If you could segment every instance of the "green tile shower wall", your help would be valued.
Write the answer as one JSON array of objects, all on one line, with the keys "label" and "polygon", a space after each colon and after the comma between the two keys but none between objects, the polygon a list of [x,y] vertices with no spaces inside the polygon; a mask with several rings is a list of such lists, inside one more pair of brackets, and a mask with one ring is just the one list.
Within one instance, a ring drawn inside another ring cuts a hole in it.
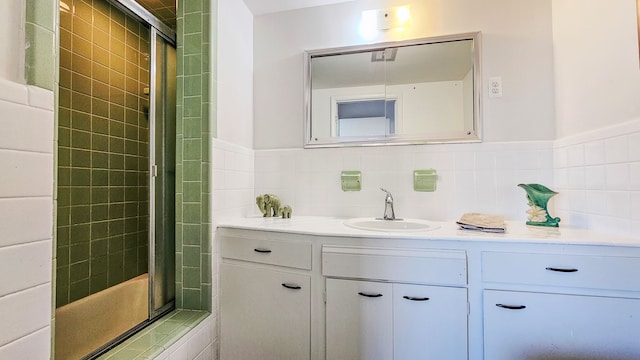
[{"label": "green tile shower wall", "polygon": [[33,85],[53,91],[56,87],[55,85],[56,73],[55,63],[56,53],[56,21],[55,16],[57,9],[58,1],[54,0],[26,0],[25,4],[26,8],[25,15],[25,39],[26,43],[25,58],[25,72],[26,84]]},{"label": "green tile shower wall", "polygon": [[60,10],[60,45],[58,135],[56,305],[60,306],[146,272],[148,263],[148,160],[149,150],[148,99],[143,90],[149,86],[149,30],[105,1],[64,0],[74,12]]},{"label": "green tile shower wall", "polygon": [[210,58],[211,41],[209,29],[217,1],[198,0],[178,1],[177,17],[178,67],[177,131],[176,206],[177,225],[176,230],[176,307],[186,309],[211,311],[212,288],[211,271],[211,259],[210,186],[209,172],[210,168],[209,142],[213,131],[213,116],[210,92],[211,67]]}]

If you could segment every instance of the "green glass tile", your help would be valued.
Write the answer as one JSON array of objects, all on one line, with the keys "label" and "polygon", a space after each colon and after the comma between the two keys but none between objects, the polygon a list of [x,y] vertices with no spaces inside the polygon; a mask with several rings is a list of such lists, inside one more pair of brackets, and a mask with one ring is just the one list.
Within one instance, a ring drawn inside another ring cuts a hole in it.
[{"label": "green glass tile", "polygon": [[125,188],[125,201],[131,202],[138,201],[140,198],[139,191],[140,190],[135,187],[129,187]]},{"label": "green glass tile", "polygon": [[108,282],[110,286],[120,283],[124,280],[123,256],[122,252],[120,252],[115,254],[109,255],[109,265],[108,278]]},{"label": "green glass tile", "polygon": [[183,266],[186,266],[196,268],[200,266],[201,254],[199,246],[183,246],[183,253],[182,257],[183,261]]},{"label": "green glass tile", "polygon": [[108,169],[109,167],[109,155],[108,153],[98,152],[92,152],[92,161],[91,165],[95,170],[95,168]]},{"label": "green glass tile", "polygon": [[184,55],[187,56],[187,55],[200,54],[202,53],[202,35],[203,34],[199,33],[184,35]]},{"label": "green glass tile", "polygon": [[73,16],[72,20],[72,24],[73,28],[72,27],[73,34],[78,36],[88,41],[91,41],[92,33],[92,26],[90,22],[84,20],[78,16]]},{"label": "green glass tile", "polygon": [[71,61],[71,65],[70,69],[73,71],[89,77],[91,76],[92,63],[90,59],[86,58],[75,53],[72,53]]},{"label": "green glass tile", "polygon": [[128,123],[126,124],[125,125],[125,138],[133,140],[137,140],[138,138],[138,126]]},{"label": "green glass tile", "polygon": [[111,103],[110,106],[110,117],[111,119],[116,121],[123,122],[125,121],[125,109],[123,105],[122,105]]},{"label": "green glass tile", "polygon": [[67,69],[61,68],[59,71],[59,86],[68,89],[70,89],[72,85],[72,75],[71,71]]},{"label": "green glass tile", "polygon": [[[116,59],[120,64],[120,61],[124,61],[125,54],[125,50],[126,46],[124,42],[120,40],[119,39],[118,37],[114,37],[112,33],[110,46],[110,50],[112,54],[117,56],[121,59]],[[115,58],[111,57],[111,61]]]},{"label": "green glass tile", "polygon": [[85,94],[73,91],[71,94],[71,109],[86,113],[91,113],[91,97]]},{"label": "green glass tile", "polygon": [[138,97],[134,94],[129,93],[125,92],[124,98],[125,97],[124,101],[125,107],[137,111],[138,107]]},{"label": "green glass tile", "polygon": [[[118,154],[110,154],[109,157],[109,166],[110,170],[123,170],[124,168],[124,155]],[[112,182],[111,185],[121,186],[124,185],[124,182]],[[114,179],[115,181],[119,181],[120,177],[125,175],[118,173]]]},{"label": "green glass tile", "polygon": [[201,246],[201,239],[200,226],[191,224],[182,224],[183,230],[183,245],[196,245]]},{"label": "green glass tile", "polygon": [[110,102],[123,106],[125,106],[124,87],[124,76],[113,71],[111,71],[110,74]]},{"label": "green glass tile", "polygon": [[182,209],[183,212],[182,221],[187,224],[199,224],[202,222],[201,207],[199,203],[188,203],[183,205]]},{"label": "green glass tile", "polygon": [[[71,171],[71,182],[72,186],[89,186],[91,182],[91,173],[89,169],[83,169],[73,168]],[[72,197],[74,196],[72,193]]]},{"label": "green glass tile", "polygon": [[90,151],[73,149],[72,152],[72,166],[75,167],[83,167],[87,168],[91,167],[91,153]]},{"label": "green glass tile", "polygon": [[[96,31],[102,32],[107,38],[107,49],[109,41],[108,39],[109,35],[106,33],[97,29],[103,29],[107,32],[110,27],[110,20],[106,13],[96,8],[105,2],[100,1],[96,1],[94,4],[93,18],[94,32],[94,43],[96,40]],[[102,7],[104,11],[104,6],[102,6]],[[101,34],[97,36],[102,36]]]},{"label": "green glass tile", "polygon": [[70,166],[71,164],[71,151],[69,148],[65,147],[59,147],[58,150],[58,157],[57,161],[59,166]]},{"label": "green glass tile", "polygon": [[[201,279],[202,283],[207,284],[212,284],[211,271],[209,266],[202,266],[201,269]],[[211,264],[211,255],[209,254],[203,254],[205,253],[201,254],[201,263],[199,264]]]},{"label": "green glass tile", "polygon": [[90,280],[90,292],[92,293],[96,293],[107,288],[108,286],[108,276],[107,272],[103,272],[105,273],[92,274],[89,280]]},{"label": "green glass tile", "polygon": [[201,305],[200,310],[205,310],[209,312],[211,311],[211,307],[212,289],[210,284],[203,284],[201,287],[201,297],[200,301]]},{"label": "green glass tile", "polygon": [[98,221],[103,221],[108,219],[109,217],[109,209],[108,205],[104,204],[99,204],[95,205],[91,205],[91,221],[95,222]]},{"label": "green glass tile", "polygon": [[[107,256],[103,255],[101,256],[95,257],[91,256],[91,263],[90,268],[92,277],[94,275],[106,273],[108,270],[108,260]],[[91,244],[92,248],[93,246],[93,241]]]},{"label": "green glass tile", "polygon": [[108,118],[109,114],[109,103],[107,100],[103,100],[96,98],[92,98],[92,119],[96,117]]},{"label": "green glass tile", "polygon": [[202,77],[199,75],[191,75],[193,76],[188,76],[184,78],[184,87],[183,91],[185,96],[194,96],[202,94]]},{"label": "green glass tile", "polygon": [[138,120],[139,116],[137,109],[125,108],[124,113],[124,119],[126,123],[136,125],[138,124]]},{"label": "green glass tile", "polygon": [[134,228],[134,232],[128,232],[124,234],[124,249],[126,250],[133,249],[137,249],[138,247],[138,234],[135,230],[137,230],[135,228],[137,220],[134,218],[128,218],[126,219],[125,220],[125,232],[129,226],[128,227],[128,223],[133,222],[134,224]]},{"label": "green glass tile", "polygon": [[183,14],[187,14],[195,12],[201,12],[203,9],[203,2],[205,1],[187,1],[179,4],[183,6]]},{"label": "green glass tile", "polygon": [[184,34],[202,33],[203,29],[202,20],[202,14],[200,13],[185,14],[185,19]]},{"label": "green glass tile", "polygon": [[134,140],[125,139],[124,150],[125,154],[130,155],[138,155],[138,142]]},{"label": "green glass tile", "polygon": [[186,182],[186,180],[183,184],[183,202],[200,202],[201,192],[201,182]]},{"label": "green glass tile", "polygon": [[105,101],[109,101],[110,97],[110,90],[109,86],[105,83],[98,81],[94,81],[91,82],[92,90],[91,88],[92,93],[92,96]]},{"label": "green glass tile", "polygon": [[67,108],[63,108],[59,107],[58,110],[58,126],[61,127],[70,128],[71,126],[71,110]]},{"label": "green glass tile", "polygon": [[50,60],[55,48],[55,39],[54,32],[39,26],[32,23],[25,23],[25,29],[26,38],[30,46],[26,49],[25,56],[26,67],[25,76],[28,84],[38,86],[50,90],[54,90],[56,70],[55,69],[55,62]]},{"label": "green glass tile", "polygon": [[64,206],[60,206],[60,201],[58,201],[57,216],[57,224],[59,232],[66,229],[65,233],[60,233],[58,236],[59,243],[61,246],[68,245],[68,243],[65,244],[63,240],[68,239],[69,235],[68,233],[69,231],[68,227],[70,224],[70,207],[68,207],[68,204]]},{"label": "green glass tile", "polygon": [[87,296],[90,294],[89,289],[89,280],[90,279],[86,278],[82,280],[77,282],[72,282],[69,287],[69,302],[72,302]]},{"label": "green glass tile", "polygon": [[91,148],[92,150],[108,152],[109,150],[109,140],[108,136],[104,135],[96,134],[92,134],[91,139]]},{"label": "green glass tile", "polygon": [[82,243],[70,246],[70,260],[71,268],[73,269],[76,263],[81,262],[85,262],[89,264],[90,251],[90,247],[89,242],[85,242],[87,243]]},{"label": "green glass tile", "polygon": [[56,256],[56,264],[57,268],[68,267],[70,263],[70,247],[68,246],[62,246],[58,245],[57,247]]},{"label": "green glass tile", "polygon": [[126,348],[125,348],[112,355],[111,355],[106,359],[111,360],[127,360],[136,359],[145,351]]},{"label": "green glass tile", "polygon": [[125,49],[125,59],[133,63],[138,64],[140,60],[140,54],[138,50],[126,44]]},{"label": "green glass tile", "polygon": [[92,46],[91,42],[83,38],[79,35],[75,33],[72,33],[72,48],[74,53],[79,55],[88,59],[92,59]]},{"label": "green glass tile", "polygon": [[91,6],[83,1],[74,1],[74,15],[90,23],[92,20],[93,14],[93,10]]},{"label": "green glass tile", "polygon": [[72,34],[70,30],[65,28],[61,28],[59,32],[60,40],[60,66],[68,69],[72,69],[71,62],[71,53],[70,51],[72,47],[71,41],[72,37],[71,34]]},{"label": "green glass tile", "polygon": [[110,150],[112,153],[123,154],[124,152],[124,139],[111,137],[110,140]]},{"label": "green glass tile", "polygon": [[90,229],[91,228],[89,224],[82,224],[80,225],[74,225],[70,226],[70,244],[72,245],[90,241]]},{"label": "green glass tile", "polygon": [[71,286],[74,282],[78,281],[89,278],[89,263],[88,259],[82,262],[74,263],[70,264],[70,276]]},{"label": "green glass tile", "polygon": [[201,290],[197,289],[188,289],[184,288],[182,292],[183,296],[183,309],[201,309]]},{"label": "green glass tile", "polygon": [[184,132],[183,135],[185,139],[196,138],[201,138],[202,134],[201,129],[201,119],[197,118],[187,118],[189,119],[184,119],[184,123],[183,128]]},{"label": "green glass tile", "polygon": [[[69,205],[75,206],[76,205],[86,205],[90,204],[91,198],[91,194],[89,186],[75,186],[68,188]],[[72,178],[73,176],[73,172],[77,169],[72,169]],[[59,203],[60,201],[63,199],[59,199]],[[80,171],[85,171],[83,170],[77,170]],[[67,189],[64,190],[67,191]]]},{"label": "green glass tile", "polygon": [[[71,128],[74,130],[91,131],[91,117],[89,113],[87,113],[76,111],[71,111]],[[77,144],[73,141],[82,141],[86,142],[90,138],[88,133],[84,134],[72,134],[72,143],[74,147],[79,146],[79,144]]]},{"label": "green glass tile", "polygon": [[91,221],[91,211],[90,213],[91,208],[87,204],[82,206],[75,206],[71,207],[71,225],[75,225],[79,224],[88,223]]},{"label": "green glass tile", "polygon": [[61,29],[65,29],[71,31],[72,27],[72,16],[71,12],[60,11],[59,14],[59,19],[60,27]]},{"label": "green glass tile", "polygon": [[60,186],[69,186],[71,183],[71,169],[67,167],[58,167],[58,172],[57,185]]},{"label": "green glass tile", "polygon": [[109,135],[109,120],[105,117],[96,116],[92,116],[91,118],[92,126],[92,132],[95,134]]},{"label": "green glass tile", "polygon": [[[109,220],[109,234],[110,238],[109,249],[110,252],[123,250],[123,238],[122,234],[124,233],[124,220],[122,219]],[[113,244],[116,244],[116,247],[112,247]]]},{"label": "green glass tile", "polygon": [[184,71],[184,75],[188,77],[190,75],[200,75],[202,72],[202,54],[193,55],[185,56],[183,60]]},{"label": "green glass tile", "polygon": [[107,203],[109,199],[109,188],[107,187],[92,187],[91,190],[91,195],[92,203],[95,204]]},{"label": "green glass tile", "polygon": [[106,84],[110,83],[109,82],[109,75],[110,71],[108,67],[97,62],[94,62],[91,64],[92,68],[92,76],[94,80],[97,80]]},{"label": "green glass tile", "polygon": [[124,216],[124,212],[125,204],[121,203],[117,203],[115,204],[109,204],[108,207],[108,213],[110,218],[113,219],[123,218]]},{"label": "green glass tile", "polygon": [[92,240],[91,243],[91,257],[101,257],[107,254],[108,250],[108,239],[100,239],[96,240]]},{"label": "green glass tile", "polygon": [[124,274],[125,278],[132,278],[138,275],[137,249],[128,249],[124,251]]},{"label": "green glass tile", "polygon": [[[68,226],[58,226],[56,230],[57,230],[56,235],[56,239],[58,247],[68,246],[70,243],[70,227]],[[58,219],[60,219],[59,216]]]},{"label": "green glass tile", "polygon": [[69,108],[71,108],[71,91],[67,89],[61,88],[59,89],[58,98],[58,102],[60,107]]},{"label": "green glass tile", "polygon": [[[201,169],[201,161],[183,161],[183,181],[195,181],[199,182],[202,178]],[[196,199],[190,196],[189,199]],[[186,200],[189,201],[198,201],[196,200]],[[198,190],[199,192],[199,187]]]},{"label": "green glass tile", "polygon": [[132,186],[137,186],[138,182],[138,174],[134,172],[125,172],[125,186],[131,187]]},{"label": "green glass tile", "polygon": [[124,200],[124,188],[120,187],[110,187],[109,190],[109,201],[110,203],[119,202],[123,202]]},{"label": "green glass tile", "polygon": [[[202,98],[199,96],[193,96],[191,97],[185,97],[183,106],[184,106],[183,112],[185,117],[201,117],[201,110]],[[200,133],[200,129],[198,129],[198,133]]]},{"label": "green glass tile", "polygon": [[[110,170],[109,173],[109,184],[111,187],[115,186],[119,187],[124,186],[124,171],[116,170]],[[124,200],[124,196],[119,200]],[[115,190],[117,189],[113,189],[111,190]],[[112,200],[110,197],[110,201]]]}]

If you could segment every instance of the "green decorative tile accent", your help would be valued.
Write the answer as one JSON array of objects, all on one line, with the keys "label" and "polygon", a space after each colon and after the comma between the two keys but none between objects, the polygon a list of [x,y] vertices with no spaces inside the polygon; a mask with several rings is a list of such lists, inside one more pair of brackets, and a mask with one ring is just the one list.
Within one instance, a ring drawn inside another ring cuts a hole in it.
[{"label": "green decorative tile accent", "polygon": [[427,169],[425,170],[415,170],[413,178],[414,190],[424,192],[432,192],[436,190],[436,183],[438,176],[435,169]]},{"label": "green decorative tile accent", "polygon": [[360,191],[362,186],[361,171],[341,171],[341,187],[343,191]]},{"label": "green decorative tile accent", "polygon": [[26,0],[25,27],[25,39],[28,45],[25,54],[25,76],[27,84],[44,88],[53,91],[57,86],[57,82],[58,72],[56,68],[56,61],[51,60],[57,58],[56,53],[57,46],[55,32],[58,1],[54,0]]}]

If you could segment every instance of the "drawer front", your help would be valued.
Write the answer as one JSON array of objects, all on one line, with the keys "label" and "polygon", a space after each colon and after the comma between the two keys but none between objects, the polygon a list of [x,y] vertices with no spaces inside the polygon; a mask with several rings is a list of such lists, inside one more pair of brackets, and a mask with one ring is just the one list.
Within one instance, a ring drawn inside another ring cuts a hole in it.
[{"label": "drawer front", "polygon": [[222,258],[234,259],[266,264],[295,268],[307,270],[311,270],[311,243],[307,241],[284,241],[242,238],[238,237],[223,237],[221,240],[221,254]]},{"label": "drawer front", "polygon": [[531,285],[542,285],[599,289],[639,291],[640,289],[640,262],[640,258],[626,257],[575,255],[568,255],[529,253],[518,253],[484,252],[482,256],[483,281]]},{"label": "drawer front", "polygon": [[331,277],[357,278],[423,284],[436,284],[460,286],[465,286],[467,281],[467,268],[466,253],[461,251],[410,249],[367,248],[334,246],[323,246],[322,255],[322,275]]}]

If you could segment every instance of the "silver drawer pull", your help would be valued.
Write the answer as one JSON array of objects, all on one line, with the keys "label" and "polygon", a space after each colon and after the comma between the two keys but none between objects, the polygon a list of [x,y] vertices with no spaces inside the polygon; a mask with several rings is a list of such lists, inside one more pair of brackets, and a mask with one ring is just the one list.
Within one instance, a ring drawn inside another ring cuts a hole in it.
[{"label": "silver drawer pull", "polygon": [[255,248],[254,251],[260,253],[271,253],[272,251],[268,249],[262,248]]},{"label": "silver drawer pull", "polygon": [[362,292],[358,292],[359,295],[366,297],[374,298],[381,297],[384,295],[379,293],[377,294],[370,294]]},{"label": "silver drawer pull", "polygon": [[500,304],[496,304],[497,307],[513,310],[521,310],[526,308],[526,306],[524,305],[510,305]]},{"label": "silver drawer pull", "polygon": [[550,267],[546,267],[545,269],[550,271],[561,272],[569,273],[572,272],[577,272],[578,270],[579,269],[571,268],[560,268]]},{"label": "silver drawer pull", "polygon": [[404,299],[412,301],[427,301],[431,299],[427,297],[417,297],[407,296],[403,296]]},{"label": "silver drawer pull", "polygon": [[300,290],[301,288],[302,287],[294,284],[292,284],[282,283],[281,285],[286,288],[289,289],[296,290]]}]

